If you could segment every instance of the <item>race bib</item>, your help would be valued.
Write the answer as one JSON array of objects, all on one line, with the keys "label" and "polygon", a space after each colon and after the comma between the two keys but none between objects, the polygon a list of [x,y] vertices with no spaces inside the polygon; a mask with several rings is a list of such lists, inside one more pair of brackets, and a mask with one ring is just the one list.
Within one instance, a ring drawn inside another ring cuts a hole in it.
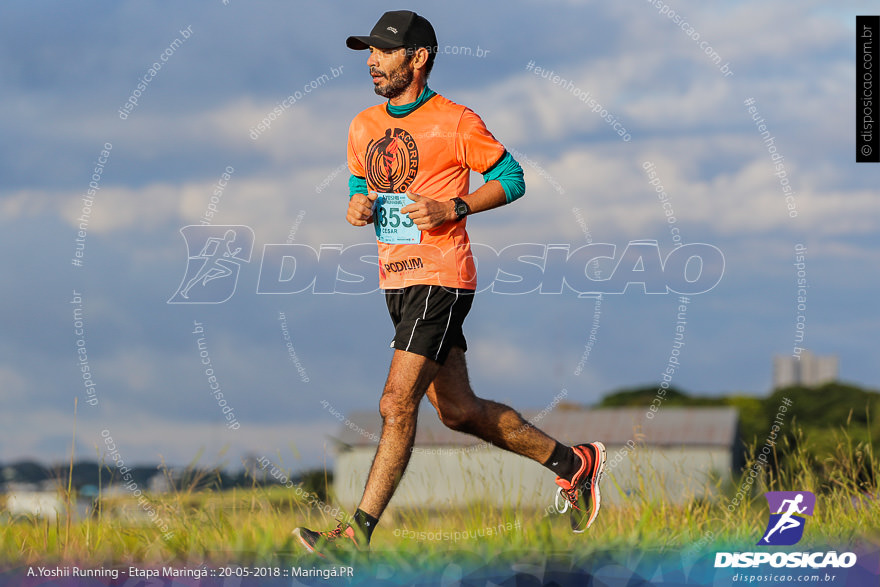
[{"label": "race bib", "polygon": [[378,241],[388,244],[418,244],[421,240],[421,232],[407,214],[399,212],[401,209],[412,202],[405,193],[378,193],[373,205],[373,220]]}]

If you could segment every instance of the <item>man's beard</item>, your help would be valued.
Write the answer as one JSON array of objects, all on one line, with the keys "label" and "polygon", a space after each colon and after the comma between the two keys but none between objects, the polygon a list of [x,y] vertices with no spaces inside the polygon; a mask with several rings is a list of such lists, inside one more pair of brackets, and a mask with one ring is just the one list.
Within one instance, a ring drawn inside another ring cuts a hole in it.
[{"label": "man's beard", "polygon": [[390,100],[399,96],[409,87],[413,80],[414,76],[414,68],[408,67],[408,63],[402,63],[385,78],[386,80],[384,84],[374,84],[374,92],[379,95]]}]

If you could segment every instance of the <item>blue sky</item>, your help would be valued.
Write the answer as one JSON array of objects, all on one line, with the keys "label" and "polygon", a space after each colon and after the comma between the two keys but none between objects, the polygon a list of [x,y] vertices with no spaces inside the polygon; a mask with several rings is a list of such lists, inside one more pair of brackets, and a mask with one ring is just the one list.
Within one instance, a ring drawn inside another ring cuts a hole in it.
[{"label": "blue sky", "polygon": [[[95,457],[102,429],[110,431],[128,461],[238,465],[243,454],[278,456],[292,468],[316,466],[333,456],[329,439],[339,425],[321,401],[344,413],[375,408],[390,358],[390,325],[381,295],[256,294],[262,246],[285,241],[296,222],[295,243],[310,245],[372,243],[372,235],[345,223],[347,173],[332,175],[344,161],[347,126],[356,112],[377,102],[365,66],[366,54],[346,49],[345,36],[368,33],[387,3],[217,2],[4,4],[0,9],[0,219],[5,247],[0,365],[0,459],[62,460],[70,449],[74,398],[78,398],[76,453]],[[694,394],[768,393],[773,355],[792,353],[797,318],[795,244],[806,246],[805,348],[840,357],[841,379],[876,388],[880,370],[869,336],[879,326],[876,311],[879,209],[876,165],[854,163],[854,15],[872,11],[869,3],[786,2],[668,3],[734,72],[726,77],[685,30],[650,2],[509,1],[505,6],[456,2],[409,4],[433,22],[442,48],[429,84],[433,89],[474,109],[506,147],[523,155],[528,194],[513,205],[469,219],[471,240],[498,249],[517,243],[584,245],[587,237],[622,248],[632,240],[656,240],[664,255],[674,248],[669,224],[643,165],[653,161],[684,243],[710,242],[725,254],[724,278],[712,291],[691,298],[680,365],[673,384]],[[658,382],[672,347],[678,302],[675,295],[648,295],[633,287],[624,294],[604,296],[596,342],[578,370],[594,319],[594,301],[573,294],[481,295],[466,323],[472,384],[478,393],[526,409],[542,409],[565,387],[572,402],[593,403],[612,389]],[[225,304],[168,305],[187,265],[181,226],[198,223],[225,168],[234,168],[212,223],[251,226],[255,235],[254,257],[242,269],[235,295]],[[743,101],[750,98],[766,122],[795,193],[797,217],[790,217],[768,151]],[[104,144],[112,144],[91,209],[81,267],[72,266],[82,201]],[[228,431],[201,364],[193,322],[199,321],[217,378],[242,427]],[[79,367],[72,292],[81,295],[85,347],[98,403],[89,406]],[[340,72],[286,109],[256,141],[248,133],[286,97],[333,70]],[[192,31],[155,73],[125,120],[118,113],[152,65],[187,26]],[[633,137],[626,142],[577,95],[589,92]],[[289,335],[307,382],[292,362],[279,323],[279,312],[285,313]],[[578,93],[526,69],[529,62],[572,82]]]}]

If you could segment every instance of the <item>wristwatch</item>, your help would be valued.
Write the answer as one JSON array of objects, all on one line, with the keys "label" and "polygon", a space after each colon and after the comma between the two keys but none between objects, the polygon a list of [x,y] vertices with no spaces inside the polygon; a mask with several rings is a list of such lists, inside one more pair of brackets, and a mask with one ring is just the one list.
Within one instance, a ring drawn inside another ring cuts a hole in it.
[{"label": "wristwatch", "polygon": [[470,213],[470,209],[466,202],[459,197],[455,197],[451,199],[454,204],[454,210],[457,216],[457,220],[460,220]]}]

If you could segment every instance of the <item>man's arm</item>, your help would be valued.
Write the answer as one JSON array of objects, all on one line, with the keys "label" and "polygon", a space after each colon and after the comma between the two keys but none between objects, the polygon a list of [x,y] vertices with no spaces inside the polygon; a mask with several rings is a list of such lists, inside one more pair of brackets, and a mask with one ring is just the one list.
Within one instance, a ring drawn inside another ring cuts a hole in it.
[{"label": "man's arm", "polygon": [[505,192],[507,204],[523,196],[525,192],[524,172],[522,168],[509,152],[505,150],[503,156],[488,170],[482,174],[485,182],[496,180],[500,182]]},{"label": "man's arm", "polygon": [[[525,188],[522,168],[509,152],[505,152],[501,159],[489,170],[482,175],[487,182],[470,194],[460,197],[468,206],[471,214],[489,210],[514,201],[524,194]],[[411,197],[415,202],[403,208],[401,212],[408,213],[420,230],[429,230],[449,221],[457,220],[453,201],[439,202],[425,198]]]},{"label": "man's arm", "polygon": [[349,203],[346,216],[347,221],[354,226],[364,226],[372,222],[372,203],[376,198],[376,194],[370,195],[367,184],[364,163],[359,155],[360,151],[355,145],[356,128],[357,116],[349,126],[347,146],[347,162],[350,174],[348,183],[349,191]]},{"label": "man's arm", "polygon": [[[500,181],[496,180],[492,180],[485,183],[479,188],[470,194],[460,198],[468,205],[471,214],[486,211],[503,205],[508,202],[506,194]],[[452,219],[456,218],[454,211],[454,203],[450,200],[447,204],[451,205],[452,215]]]},{"label": "man's arm", "polygon": [[372,204],[378,195],[374,193],[363,194],[358,193],[353,195],[350,199],[346,218],[348,222],[354,226],[364,226],[372,222]]},{"label": "man's arm", "polygon": [[372,221],[372,203],[376,198],[376,194],[370,194],[367,187],[366,179],[352,174],[349,180],[349,192],[350,199],[346,218],[349,223],[355,226],[364,226]]},{"label": "man's arm", "polygon": [[[402,208],[401,212],[406,213],[421,231],[430,230],[450,221],[456,221],[455,204],[452,200],[439,201],[416,194],[408,193],[409,198],[414,202]],[[471,214],[472,214],[498,207],[507,203],[507,197],[501,184],[497,179],[484,184],[472,193],[460,198],[468,205]]]}]

